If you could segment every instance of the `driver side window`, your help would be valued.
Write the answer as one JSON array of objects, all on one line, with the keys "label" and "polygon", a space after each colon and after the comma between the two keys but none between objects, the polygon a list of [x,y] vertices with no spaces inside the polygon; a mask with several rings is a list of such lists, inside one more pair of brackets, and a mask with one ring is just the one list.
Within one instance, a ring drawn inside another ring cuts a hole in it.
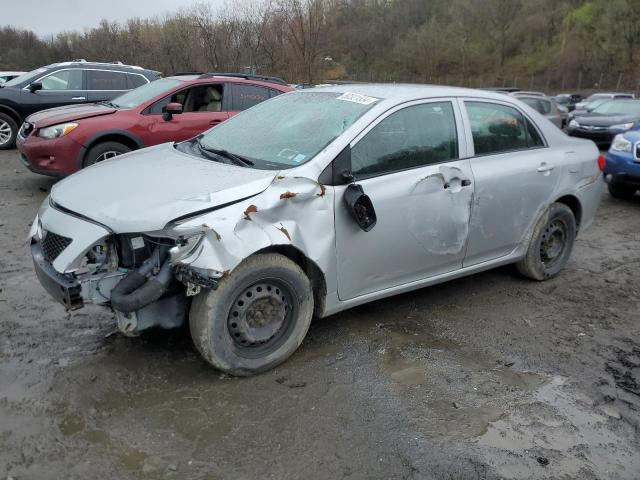
[{"label": "driver side window", "polygon": [[380,122],[352,148],[351,154],[352,172],[355,178],[359,179],[451,160],[458,158],[458,142],[454,111],[451,102],[446,101],[410,106],[391,114]]},{"label": "driver side window", "polygon": [[223,86],[218,84],[201,84],[174,93],[157,102],[150,107],[149,113],[154,114],[162,114],[166,106],[170,103],[180,103],[183,107],[183,113],[198,112],[218,112],[222,111]]},{"label": "driver side window", "polygon": [[78,69],[71,69],[69,70],[62,70],[54,73],[46,77],[41,80],[42,90],[82,90],[82,70]]}]

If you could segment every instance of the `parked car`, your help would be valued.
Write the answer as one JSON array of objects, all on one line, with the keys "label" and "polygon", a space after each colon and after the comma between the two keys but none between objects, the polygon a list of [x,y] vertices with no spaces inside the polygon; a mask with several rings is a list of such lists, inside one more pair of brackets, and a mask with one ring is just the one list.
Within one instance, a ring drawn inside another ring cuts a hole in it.
[{"label": "parked car", "polygon": [[124,65],[120,63],[97,63],[77,60],[77,61],[58,63],[37,69],[0,85],[0,150],[13,148],[19,127],[26,117],[35,112],[64,105],[90,103],[109,100],[124,92],[148,83],[160,77],[160,73],[135,66]]},{"label": "parked car", "polygon": [[192,137],[227,119],[236,113],[267,99],[291,90],[282,80],[270,77],[236,74],[187,74],[165,78],[142,86],[108,102],[61,107],[39,112],[28,117],[18,134],[17,144],[23,164],[33,172],[53,176],[65,176],[85,167],[109,158],[140,148],[170,141],[182,141]]},{"label": "parked car", "polygon": [[17,71],[0,71],[0,86],[8,81],[18,77],[22,75],[27,72]]},{"label": "parked car", "polygon": [[640,100],[614,100],[603,103],[588,114],[573,119],[568,123],[567,133],[572,136],[591,139],[598,145],[608,148],[613,138],[618,134],[633,129],[637,129],[640,125]]},{"label": "parked car", "polygon": [[568,112],[572,112],[575,108],[575,105],[583,100],[582,95],[578,94],[559,94],[551,98],[559,105],[567,108]]},{"label": "parked car", "polygon": [[640,130],[633,130],[615,136],[605,158],[604,174],[607,182],[609,191],[613,197],[623,199],[630,199],[640,188]]},{"label": "parked car", "polygon": [[597,99],[587,103],[583,106],[579,108],[575,105],[573,110],[568,114],[568,123],[575,118],[588,114],[601,105],[608,102],[610,102],[613,100],[606,98],[600,98],[602,99]]},{"label": "parked car", "polygon": [[616,92],[610,92],[606,93],[596,93],[591,95],[582,101],[575,105],[576,109],[581,109],[585,108],[587,104],[596,100],[612,100],[631,99],[635,99],[635,95],[630,93]]},{"label": "parked car", "polygon": [[523,102],[544,116],[560,129],[564,128],[566,119],[566,113],[561,112],[556,104],[548,97],[535,95],[514,95],[517,99]]},{"label": "parked car", "polygon": [[46,290],[69,309],[81,308],[85,302],[112,306],[122,332],[133,335],[153,326],[174,327],[188,321],[196,347],[213,366],[235,375],[249,375],[272,368],[290,356],[302,342],[313,316],[322,317],[381,298],[511,263],[530,279],[545,280],[559,274],[569,258],[577,232],[592,224],[604,184],[594,143],[566,136],[531,108],[502,94],[450,87],[385,85],[343,85],[288,93],[259,104],[189,141],[154,146],[94,165],[54,185],[33,222],[29,235],[36,272]]}]

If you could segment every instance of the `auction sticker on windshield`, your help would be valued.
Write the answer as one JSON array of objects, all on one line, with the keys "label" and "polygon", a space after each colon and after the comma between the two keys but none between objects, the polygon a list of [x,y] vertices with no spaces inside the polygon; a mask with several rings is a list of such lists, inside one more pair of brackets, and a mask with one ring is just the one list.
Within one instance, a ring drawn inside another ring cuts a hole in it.
[{"label": "auction sticker on windshield", "polygon": [[365,105],[369,105],[379,100],[377,98],[368,96],[360,94],[347,92],[337,97],[337,100],[340,100],[352,102]]}]

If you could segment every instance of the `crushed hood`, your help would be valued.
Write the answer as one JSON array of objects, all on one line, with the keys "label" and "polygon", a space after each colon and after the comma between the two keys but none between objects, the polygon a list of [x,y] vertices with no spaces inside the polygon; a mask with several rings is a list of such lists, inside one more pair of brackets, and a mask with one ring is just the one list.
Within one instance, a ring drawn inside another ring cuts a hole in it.
[{"label": "crushed hood", "polygon": [[60,206],[105,225],[117,233],[157,231],[165,227],[168,222],[180,217],[243,199],[264,191],[271,183],[278,172],[224,164],[177,151],[172,144],[168,143],[134,152],[95,165],[80,171],[58,183],[52,188],[51,199]]},{"label": "crushed hood", "polygon": [[119,110],[105,105],[95,104],[84,104],[82,105],[70,105],[44,110],[33,114],[28,117],[28,121],[39,128],[66,122],[69,122],[86,118],[105,115],[112,114]]}]

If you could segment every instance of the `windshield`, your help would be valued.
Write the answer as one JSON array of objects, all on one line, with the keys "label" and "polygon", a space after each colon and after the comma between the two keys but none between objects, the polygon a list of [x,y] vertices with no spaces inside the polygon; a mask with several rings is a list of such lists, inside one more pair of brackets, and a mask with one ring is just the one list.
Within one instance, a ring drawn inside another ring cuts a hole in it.
[{"label": "windshield", "polygon": [[273,168],[287,168],[297,166],[308,161],[343,132],[376,103],[378,99],[356,94],[328,92],[311,92],[307,93],[299,92],[282,95],[261,103],[241,113],[203,134],[199,139],[202,148],[230,152],[256,162],[258,167]]},{"label": "windshield", "polygon": [[39,68],[32,71],[19,76],[3,84],[5,86],[15,86],[19,85],[28,80],[32,80],[39,76],[43,73],[47,71],[47,68]]},{"label": "windshield", "polygon": [[114,99],[110,102],[113,106],[121,108],[134,108],[158,96],[171,90],[182,83],[181,81],[173,79],[160,79],[144,85],[130,91]]},{"label": "windshield", "polygon": [[623,100],[621,101],[611,101],[604,103],[593,110],[594,113],[612,115],[640,115],[640,102],[628,100]]}]

